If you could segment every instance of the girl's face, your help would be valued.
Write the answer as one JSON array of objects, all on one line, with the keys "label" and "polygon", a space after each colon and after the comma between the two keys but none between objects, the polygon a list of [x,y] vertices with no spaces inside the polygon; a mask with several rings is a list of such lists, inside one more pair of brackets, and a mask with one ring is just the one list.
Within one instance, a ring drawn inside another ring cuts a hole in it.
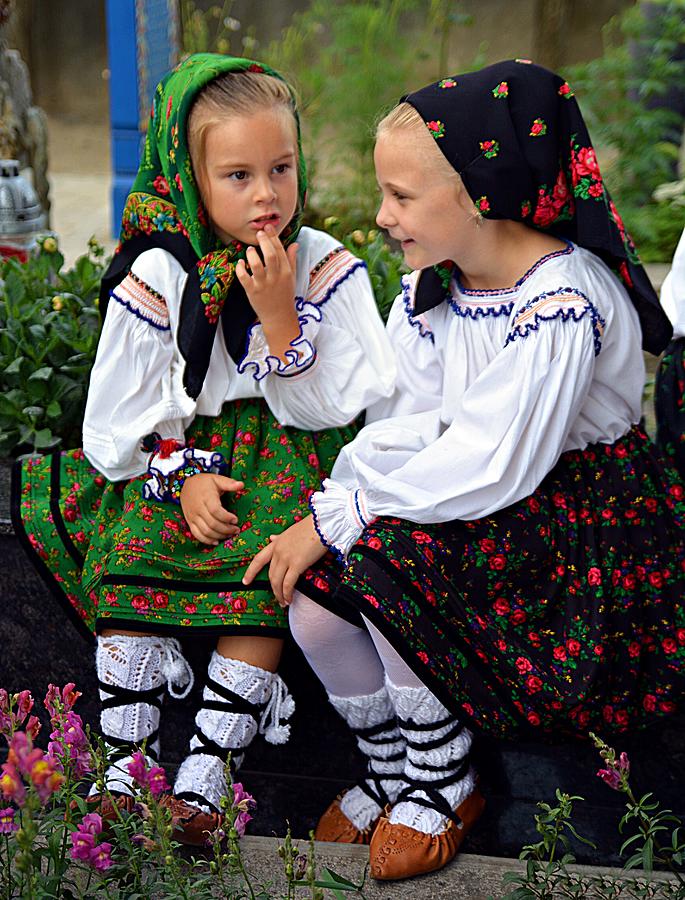
[{"label": "girl's face", "polygon": [[210,126],[206,132],[203,165],[197,167],[198,180],[206,209],[215,231],[224,243],[234,240],[253,245],[258,244],[256,234],[269,223],[279,235],[294,215],[298,199],[296,123],[286,109],[263,109],[243,116],[233,116]]},{"label": "girl's face", "polygon": [[376,218],[378,225],[400,242],[406,263],[413,269],[423,269],[447,260],[463,261],[475,229],[474,206],[458,179],[440,153],[428,131],[423,135],[419,129],[406,129],[398,128],[381,133],[376,142],[374,157],[377,178],[382,194],[382,202]]}]

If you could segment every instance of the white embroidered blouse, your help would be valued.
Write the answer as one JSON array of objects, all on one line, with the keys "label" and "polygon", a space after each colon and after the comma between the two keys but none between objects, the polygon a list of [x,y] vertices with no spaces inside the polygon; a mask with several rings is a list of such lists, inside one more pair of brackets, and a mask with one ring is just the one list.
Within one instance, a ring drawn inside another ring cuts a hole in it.
[{"label": "white embroidered blouse", "polygon": [[341,426],[354,420],[368,405],[393,393],[395,366],[391,345],[379,317],[364,264],[325,232],[304,227],[298,238],[296,302],[301,332],[288,365],[270,355],[260,324],[251,326],[244,359],[237,365],[229,356],[219,324],[204,386],[196,402],[188,396],[182,386],[183,362],[175,338],[186,273],[174,257],[158,247],[139,255],[127,277],[113,290],[91,376],[83,427],[83,449],[90,462],[111,481],[127,479],[145,473],[149,454],[141,450],[141,439],[152,432],[180,441],[196,414],[218,415],[225,402],[241,398],[264,397],[279,423],[309,430]]},{"label": "white embroidered blouse", "polygon": [[366,426],[339,456],[330,478],[312,498],[311,504],[321,539],[344,558],[366,524],[382,514],[420,523],[434,523],[485,516],[531,494],[566,450],[583,448],[591,442],[614,442],[640,420],[644,370],[638,317],[626,292],[612,272],[594,254],[572,244],[543,258],[510,290],[470,291],[453,282],[450,299],[420,316],[412,315],[417,272],[403,278],[403,292],[395,301],[387,328],[398,358],[398,378],[394,394],[370,408]]},{"label": "white embroidered blouse", "polygon": [[671,267],[663,283],[660,294],[660,302],[674,329],[673,338],[676,339],[685,336],[685,229],[684,229],[675,252]]}]

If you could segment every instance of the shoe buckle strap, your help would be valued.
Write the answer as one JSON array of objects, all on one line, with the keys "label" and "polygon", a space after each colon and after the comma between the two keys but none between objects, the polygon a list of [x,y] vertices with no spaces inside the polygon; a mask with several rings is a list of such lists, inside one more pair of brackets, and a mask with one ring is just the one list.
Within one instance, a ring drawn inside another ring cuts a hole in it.
[{"label": "shoe buckle strap", "polygon": [[[437,779],[422,779],[408,776],[405,772],[403,778],[409,783],[409,787],[402,793],[410,793],[416,790],[422,791],[426,793],[455,784],[462,780],[468,772],[470,761],[468,755],[454,762],[455,768],[451,771],[444,766],[440,770],[448,772],[444,777]],[[415,767],[424,769],[427,767],[421,766]]]},{"label": "shoe buckle strap", "polygon": [[427,795],[427,799],[419,797],[409,796],[411,793],[411,788],[407,791],[403,791],[396,800],[396,804],[406,800],[429,809],[434,810],[449,819],[460,829],[463,827],[463,822],[456,812],[438,791],[427,788],[420,788]]},{"label": "shoe buckle strap", "polygon": [[145,748],[144,753],[156,762],[158,761],[158,753],[153,746],[160,736],[157,728],[151,734],[140,741],[128,741],[111,736],[107,734],[102,734],[106,744],[113,749],[108,755],[108,762],[113,763],[139,750],[142,750],[142,744],[145,743]]},{"label": "shoe buckle strap", "polygon": [[408,747],[412,749],[424,751],[436,749],[448,743],[455,738],[462,732],[464,727],[462,723],[457,721],[451,729],[444,735],[428,741],[422,742],[412,739],[404,735]]},{"label": "shoe buckle strap", "polygon": [[212,739],[206,736],[203,732],[196,730],[194,736],[201,744],[193,748],[188,752],[192,755],[196,755],[200,754],[214,756],[224,763],[227,761],[230,753],[231,759],[231,769],[235,769],[235,755],[241,756],[249,745],[249,743],[241,747],[223,747]]},{"label": "shoe buckle strap", "polygon": [[378,736],[386,732],[397,730],[397,719],[394,717],[376,725],[363,728],[350,728],[355,736],[369,743],[382,743],[387,742],[388,738]]},{"label": "shoe buckle strap", "polygon": [[98,686],[102,691],[111,695],[110,697],[100,700],[102,710],[115,707],[138,703],[145,703],[160,709],[163,697],[163,687],[152,688],[140,691],[108,683],[98,679]]}]

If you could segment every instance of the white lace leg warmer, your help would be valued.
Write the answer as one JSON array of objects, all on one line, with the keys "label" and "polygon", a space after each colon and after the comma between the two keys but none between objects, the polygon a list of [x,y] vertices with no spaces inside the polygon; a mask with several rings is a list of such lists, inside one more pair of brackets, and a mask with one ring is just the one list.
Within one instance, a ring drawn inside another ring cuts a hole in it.
[{"label": "white lace leg warmer", "polygon": [[403,824],[423,833],[435,835],[445,830],[449,818],[441,809],[455,810],[475,788],[475,776],[467,760],[473,735],[440,702],[426,687],[399,687],[386,680],[387,688],[397,715],[400,730],[407,743],[407,756],[404,774],[409,786],[399,797],[389,816],[390,824]]},{"label": "white lace leg warmer", "polygon": [[258,733],[262,733],[268,742],[278,744],[287,742],[290,726],[281,723],[294,712],[294,704],[280,676],[245,662],[224,657],[215,651],[210,661],[207,680],[203,693],[203,705],[195,719],[197,729],[190,742],[190,753],[180,766],[174,787],[174,794],[208,812],[219,809],[221,799],[226,793],[225,763],[230,751],[232,768],[236,769],[242,764],[244,752]]},{"label": "white lace leg warmer", "polygon": [[363,831],[377,818],[387,803],[391,803],[406,785],[401,776],[405,762],[405,743],[397,725],[394,711],[387,691],[384,687],[375,693],[354,697],[339,697],[329,694],[329,700],[336,710],[345,720],[355,734],[359,748],[368,760],[368,776],[344,795],[340,803],[341,810],[358,830]]},{"label": "white lace leg warmer", "polygon": [[[107,747],[110,764],[105,774],[106,786],[112,791],[131,793],[132,780],[127,768],[135,749],[145,742],[148,760],[157,760],[159,756],[159,744],[158,733],[161,705],[167,686],[171,696],[185,697],[193,685],[193,675],[181,652],[177,639],[159,637],[114,635],[107,637],[97,637],[96,666],[101,704],[100,725]],[[187,687],[181,694],[175,693],[173,683]],[[98,791],[94,786],[91,793]]]}]

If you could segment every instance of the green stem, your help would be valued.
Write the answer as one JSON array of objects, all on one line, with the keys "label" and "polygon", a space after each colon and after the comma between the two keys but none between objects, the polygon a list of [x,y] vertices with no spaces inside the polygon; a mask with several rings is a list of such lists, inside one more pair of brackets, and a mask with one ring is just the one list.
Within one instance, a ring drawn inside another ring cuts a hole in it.
[{"label": "green stem", "polygon": [[7,900],[11,900],[14,884],[12,876],[11,867],[10,847],[9,834],[5,834],[5,845],[7,857],[6,856],[7,862]]},{"label": "green stem", "polygon": [[[656,861],[665,864],[672,873],[674,874],[681,885],[685,885],[685,877],[681,873],[674,865],[671,856],[663,856],[665,849],[654,836],[652,839]],[[651,821],[650,817],[641,810],[639,812],[639,825],[646,839],[647,838]],[[634,807],[640,806],[629,785],[626,783],[625,792],[630,804]]]},{"label": "green stem", "polygon": [[[251,900],[256,900],[256,896],[252,887],[249,875],[246,870],[243,862],[238,840],[232,839],[229,836],[229,843],[234,854],[237,860],[240,873],[241,874],[249,892]],[[290,896],[290,885],[289,887],[289,898]]]}]

